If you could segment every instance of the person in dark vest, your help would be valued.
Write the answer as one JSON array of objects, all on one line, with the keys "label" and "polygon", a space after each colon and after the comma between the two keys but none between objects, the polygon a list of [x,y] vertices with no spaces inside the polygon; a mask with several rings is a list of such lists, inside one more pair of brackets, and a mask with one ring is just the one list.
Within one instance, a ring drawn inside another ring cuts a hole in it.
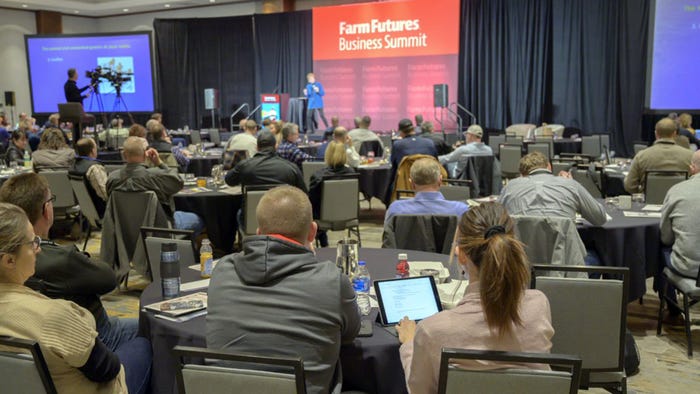
[{"label": "person in dark vest", "polygon": [[74,163],[69,170],[69,175],[76,175],[84,177],[87,180],[86,185],[91,198],[100,217],[103,217],[106,205],[107,198],[106,185],[108,177],[105,168],[97,159],[97,147],[94,140],[90,138],[81,138],[76,145],[76,150],[77,156]]}]

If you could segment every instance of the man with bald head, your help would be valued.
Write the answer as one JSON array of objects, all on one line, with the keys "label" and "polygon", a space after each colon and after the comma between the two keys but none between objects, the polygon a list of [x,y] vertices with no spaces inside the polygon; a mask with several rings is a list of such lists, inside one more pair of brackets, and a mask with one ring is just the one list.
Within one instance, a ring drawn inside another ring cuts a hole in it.
[{"label": "man with bald head", "polygon": [[669,118],[664,118],[657,122],[655,129],[656,140],[652,146],[639,152],[635,157],[633,161],[629,172],[624,181],[625,190],[630,193],[640,193],[644,191],[644,183],[646,172],[652,170],[688,171],[693,153],[689,150],[677,145],[674,139],[677,133],[677,127],[675,121]]},{"label": "man with bald head", "polygon": [[253,120],[247,120],[244,127],[244,131],[230,138],[225,147],[225,151],[245,150],[249,159],[257,153],[257,140],[256,136],[258,131],[258,124]]},{"label": "man with bald head", "polygon": [[[176,173],[172,173],[166,164],[162,162],[157,150],[148,146],[148,142],[144,138],[132,136],[125,140],[124,147],[122,154],[126,163],[124,167],[111,173],[108,178],[106,187],[109,196],[114,190],[131,192],[148,191],[154,191],[165,212],[171,217],[175,228],[180,229],[193,230],[197,235],[203,228],[203,220],[197,215],[191,212],[173,211],[170,204],[171,197],[182,189],[183,181]],[[148,159],[155,167],[149,168],[145,165]]]},{"label": "man with bald head", "polygon": [[257,235],[244,238],[242,252],[225,256],[215,268],[208,291],[207,335],[206,340],[209,348],[240,352],[303,358],[307,394],[340,393],[340,374],[339,355],[341,343],[351,343],[359,331],[360,317],[353,289],[347,277],[331,261],[318,261],[312,247],[318,226],[312,219],[312,209],[307,195],[296,187],[280,186],[266,192],[256,209],[258,225]]}]

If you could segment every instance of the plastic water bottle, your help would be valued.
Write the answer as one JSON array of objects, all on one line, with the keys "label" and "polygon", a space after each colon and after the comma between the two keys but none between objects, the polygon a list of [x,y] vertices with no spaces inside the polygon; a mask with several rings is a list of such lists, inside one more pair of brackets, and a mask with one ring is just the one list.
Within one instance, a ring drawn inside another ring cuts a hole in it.
[{"label": "plastic water bottle", "polygon": [[200,272],[202,278],[210,278],[213,268],[213,250],[209,239],[203,239],[200,250]]},{"label": "plastic water bottle", "polygon": [[410,267],[408,261],[407,254],[401,252],[398,256],[398,262],[396,266],[396,278],[406,278],[410,276],[410,271],[409,273]]},{"label": "plastic water bottle", "polygon": [[181,284],[180,272],[179,255],[176,243],[166,243],[161,245],[161,254],[160,267],[161,277],[162,293],[163,299],[170,299],[179,297],[180,293],[180,282]]},{"label": "plastic water bottle", "polygon": [[369,294],[370,284],[371,280],[370,275],[367,269],[365,261],[359,261],[352,278],[352,284],[357,296],[357,303],[362,315],[369,315],[371,308]]},{"label": "plastic water bottle", "polygon": [[23,164],[25,168],[30,168],[32,167],[32,163],[30,155],[28,151],[26,150],[24,151],[23,160]]}]

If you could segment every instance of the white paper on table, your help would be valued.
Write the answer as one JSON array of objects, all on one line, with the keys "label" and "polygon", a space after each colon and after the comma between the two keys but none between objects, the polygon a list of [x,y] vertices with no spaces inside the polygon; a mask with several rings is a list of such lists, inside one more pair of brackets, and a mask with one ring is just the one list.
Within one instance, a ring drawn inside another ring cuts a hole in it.
[{"label": "white paper on table", "polygon": [[663,205],[662,204],[646,204],[642,209],[642,211],[656,211],[654,212],[661,211],[663,207]]},{"label": "white paper on table", "polygon": [[409,261],[409,270],[410,276],[421,276],[420,271],[426,269],[434,269],[439,271],[439,282],[435,284],[441,283],[445,281],[449,278],[450,274],[449,269],[445,268],[442,262],[436,261]]},{"label": "white paper on table", "polygon": [[661,218],[661,212],[650,212],[628,211],[623,211],[623,213],[625,217],[646,218]]},{"label": "white paper on table", "polygon": [[180,291],[186,292],[189,291],[196,290],[205,289],[209,287],[210,279],[203,279],[196,281],[192,282],[184,283],[180,285]]},{"label": "white paper on table", "polygon": [[203,310],[196,312],[177,317],[172,317],[160,314],[157,314],[153,315],[157,318],[158,318],[174,322],[183,322],[191,320],[197,317],[199,317],[207,314],[207,309],[203,309]]}]

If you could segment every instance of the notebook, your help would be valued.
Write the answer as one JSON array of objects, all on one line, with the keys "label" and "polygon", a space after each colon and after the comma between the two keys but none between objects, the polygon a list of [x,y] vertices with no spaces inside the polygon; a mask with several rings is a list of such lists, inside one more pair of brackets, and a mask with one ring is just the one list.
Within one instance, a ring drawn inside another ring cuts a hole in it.
[{"label": "notebook", "polygon": [[441,311],[442,308],[437,289],[433,276],[419,276],[406,278],[374,281],[374,286],[379,306],[381,320],[381,324],[387,326],[391,326],[395,325],[405,316],[412,320],[417,321],[421,320]]}]

